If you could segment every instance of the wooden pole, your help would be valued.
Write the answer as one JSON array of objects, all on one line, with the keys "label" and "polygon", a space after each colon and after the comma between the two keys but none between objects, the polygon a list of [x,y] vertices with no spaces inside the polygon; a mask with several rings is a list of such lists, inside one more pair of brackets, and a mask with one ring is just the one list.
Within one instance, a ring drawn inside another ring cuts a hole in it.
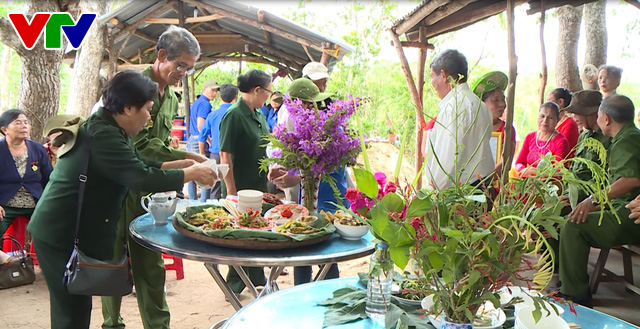
[{"label": "wooden pole", "polygon": [[[190,103],[189,80],[187,75],[182,79],[183,89],[183,99],[185,119],[186,133],[188,134],[189,130],[190,114]],[[177,1],[178,12],[179,26],[184,28],[185,20],[184,5],[182,1]]]},{"label": "wooden pole", "polygon": [[[423,160],[421,147],[423,134],[422,129],[426,124],[423,113],[422,102],[417,89],[406,57],[398,36],[392,29],[388,29],[390,34],[398,55],[410,92],[415,109],[417,122],[416,143],[416,174],[421,169]],[[422,185],[422,180],[418,179],[416,188],[420,189]]]},{"label": "wooden pole", "polygon": [[540,0],[541,9],[540,28],[540,36],[541,52],[542,64],[541,83],[539,92],[539,96],[540,104],[544,103],[545,99],[545,91],[548,77],[546,57],[546,50],[544,38],[545,15],[545,0]]},{"label": "wooden pole", "polygon": [[517,57],[515,49],[514,13],[515,0],[507,0],[507,17],[509,64],[509,84],[507,90],[507,104],[504,145],[502,158],[504,159],[503,166],[502,181],[506,184],[509,178],[508,174],[512,163],[512,155],[515,144],[512,139],[513,133],[512,126],[513,122],[515,91],[517,72]]}]

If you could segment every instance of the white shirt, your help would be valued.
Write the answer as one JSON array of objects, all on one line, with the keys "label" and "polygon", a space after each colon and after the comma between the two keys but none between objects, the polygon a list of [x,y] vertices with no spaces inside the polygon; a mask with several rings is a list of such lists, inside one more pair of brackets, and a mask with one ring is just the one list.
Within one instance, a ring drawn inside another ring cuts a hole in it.
[{"label": "white shirt", "polygon": [[292,119],[290,119],[290,116],[287,108],[285,104],[283,103],[280,108],[277,114],[278,118],[278,125],[283,125],[286,127],[286,131],[291,133],[294,129],[293,130],[294,123]]},{"label": "white shirt", "polygon": [[453,185],[454,182],[471,183],[490,174],[493,170],[495,165],[490,146],[490,140],[492,129],[492,115],[486,106],[476,95],[471,92],[467,83],[461,83],[453,88],[438,104],[439,110],[434,128],[428,132],[425,151],[425,174],[429,183],[439,190]]}]

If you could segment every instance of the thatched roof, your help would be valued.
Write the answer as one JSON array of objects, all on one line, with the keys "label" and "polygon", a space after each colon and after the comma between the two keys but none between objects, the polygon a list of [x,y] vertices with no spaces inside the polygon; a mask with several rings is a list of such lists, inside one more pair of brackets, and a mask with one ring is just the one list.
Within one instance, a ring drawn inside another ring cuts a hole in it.
[{"label": "thatched roof", "polygon": [[[309,61],[320,61],[323,50],[331,55],[328,65],[332,65],[346,54],[353,51],[353,47],[345,42],[336,40],[263,10],[228,0],[185,0],[181,1],[135,0],[117,10],[100,17],[99,21],[107,22],[116,50],[122,48],[118,58],[118,66],[152,63],[155,59],[155,45],[158,38],[168,25],[179,25],[179,12],[184,13],[185,20],[184,27],[191,31],[199,41],[201,48],[201,56],[196,68],[200,69],[219,61],[240,61],[266,63],[293,73],[300,70]],[[103,57],[108,61],[108,54],[106,50]]]}]

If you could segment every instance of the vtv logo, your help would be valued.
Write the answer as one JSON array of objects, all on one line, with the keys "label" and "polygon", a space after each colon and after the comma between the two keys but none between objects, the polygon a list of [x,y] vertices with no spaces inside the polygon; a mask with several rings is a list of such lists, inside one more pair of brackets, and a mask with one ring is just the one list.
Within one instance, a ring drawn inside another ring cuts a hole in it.
[{"label": "vtv logo", "polygon": [[12,13],[8,14],[9,19],[25,48],[31,50],[39,39],[44,29],[45,37],[45,50],[62,49],[62,35],[61,30],[63,30],[66,37],[74,50],[80,47],[89,29],[97,16],[95,13],[83,13],[76,23],[70,14],[65,12],[47,13],[40,12],[35,14],[29,23],[24,13]]}]

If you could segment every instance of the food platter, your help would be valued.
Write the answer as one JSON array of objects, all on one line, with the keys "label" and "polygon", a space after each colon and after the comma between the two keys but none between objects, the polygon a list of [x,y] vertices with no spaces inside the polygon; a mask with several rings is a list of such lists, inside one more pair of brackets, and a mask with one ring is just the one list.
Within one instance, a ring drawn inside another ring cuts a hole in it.
[{"label": "food platter", "polygon": [[172,221],[174,228],[180,233],[191,238],[213,244],[219,246],[246,249],[281,249],[294,248],[316,244],[331,239],[336,228],[323,218],[320,219],[312,225],[317,229],[310,234],[293,234],[278,233],[271,229],[273,226],[273,221],[268,221],[268,229],[249,229],[235,226],[231,228],[226,227],[222,229],[212,230],[203,230],[196,226],[189,224],[185,218],[188,219],[195,213],[200,212],[210,206],[197,206],[193,207],[188,207],[184,213],[176,213]]}]

